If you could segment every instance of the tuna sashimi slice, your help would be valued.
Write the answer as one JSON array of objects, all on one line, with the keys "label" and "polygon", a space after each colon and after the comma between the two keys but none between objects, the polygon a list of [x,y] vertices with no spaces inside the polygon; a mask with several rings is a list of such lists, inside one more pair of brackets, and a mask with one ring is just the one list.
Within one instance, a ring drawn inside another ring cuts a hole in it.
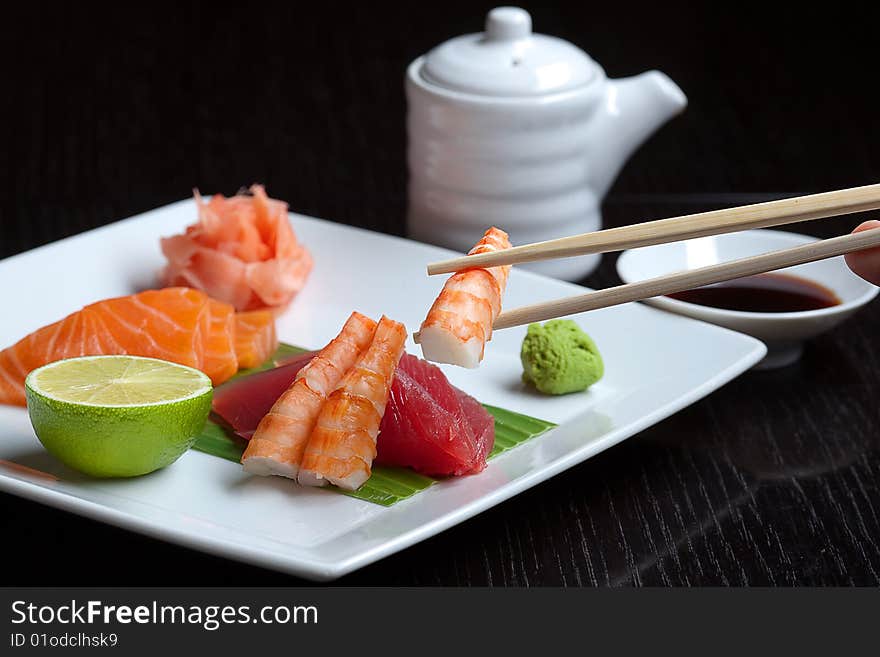
[{"label": "tuna sashimi slice", "polygon": [[[425,474],[445,476],[478,472],[485,468],[487,456],[494,443],[494,418],[473,398],[451,385],[439,368],[412,355],[404,354],[396,371],[387,407],[381,423],[377,444],[377,463],[409,467]],[[213,412],[239,436],[249,440],[260,421],[280,395],[290,386],[299,370],[310,360],[314,352],[297,356],[279,367],[226,383],[214,392]]]},{"label": "tuna sashimi slice", "polygon": [[296,356],[277,367],[245,377],[233,380],[215,389],[212,407],[213,412],[217,416],[238,435],[248,440],[252,437],[261,419],[265,416],[282,393],[290,387],[300,369],[308,363],[316,352],[307,352]]},{"label": "tuna sashimi slice", "polygon": [[382,423],[377,448],[377,463],[405,466],[427,475],[459,475],[478,472],[486,467],[486,458],[494,443],[494,419],[476,400],[450,384],[440,369],[428,362],[406,354],[401,361],[391,393],[391,400]]},{"label": "tuna sashimi slice", "polygon": [[494,447],[495,435],[495,421],[493,416],[474,398],[455,387],[463,411],[474,435],[474,449],[475,457],[471,471],[475,473],[485,469],[488,456]]}]

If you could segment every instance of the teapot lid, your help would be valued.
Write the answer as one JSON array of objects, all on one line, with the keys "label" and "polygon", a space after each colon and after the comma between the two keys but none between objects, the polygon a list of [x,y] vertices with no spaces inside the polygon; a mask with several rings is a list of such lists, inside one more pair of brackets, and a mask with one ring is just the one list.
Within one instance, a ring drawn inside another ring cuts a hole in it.
[{"label": "teapot lid", "polygon": [[454,91],[491,96],[534,96],[565,91],[588,84],[601,70],[596,62],[580,49],[568,42],[554,37],[532,33],[531,17],[525,10],[514,7],[498,7],[488,12],[484,33],[470,34],[454,38],[437,46],[427,54],[421,74],[426,81]]}]

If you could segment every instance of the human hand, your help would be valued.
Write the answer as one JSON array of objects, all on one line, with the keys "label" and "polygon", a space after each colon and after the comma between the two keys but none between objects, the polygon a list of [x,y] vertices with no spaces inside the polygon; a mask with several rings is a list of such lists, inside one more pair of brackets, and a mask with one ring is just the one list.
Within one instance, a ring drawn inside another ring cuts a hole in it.
[{"label": "human hand", "polygon": [[[873,248],[867,250],[850,253],[845,256],[845,260],[852,271],[866,280],[876,285],[880,285],[880,248]],[[880,229],[880,221],[874,220],[863,222],[853,232],[859,232],[872,229]]]}]

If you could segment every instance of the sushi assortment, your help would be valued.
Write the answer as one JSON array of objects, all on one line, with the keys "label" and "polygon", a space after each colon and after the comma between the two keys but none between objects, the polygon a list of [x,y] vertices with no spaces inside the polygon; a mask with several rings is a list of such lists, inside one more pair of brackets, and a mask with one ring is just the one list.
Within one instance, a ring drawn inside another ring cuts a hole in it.
[{"label": "sushi assortment", "polygon": [[[494,443],[494,418],[473,398],[451,385],[433,361],[474,368],[480,364],[501,306],[510,267],[470,268],[450,276],[415,336],[427,361],[405,353],[405,325],[384,316],[377,321],[353,311],[336,337],[320,350],[298,356],[267,370],[229,382],[240,369],[260,367],[278,347],[275,321],[304,286],[312,268],[312,254],[298,241],[288,218],[286,203],[268,197],[262,185],[253,185],[249,191],[227,198],[217,194],[206,201],[195,191],[198,220],[181,234],[160,239],[161,249],[168,261],[159,278],[164,288],[96,302],[31,334],[0,352],[0,403],[25,405],[25,381],[29,372],[48,363],[80,356],[112,355],[156,358],[202,370],[216,387],[212,412],[248,443],[240,461],[248,474],[285,476],[303,486],[333,485],[354,491],[370,478],[373,463],[407,467],[430,476],[457,476],[482,472]],[[507,233],[492,226],[469,254],[511,248]]]}]

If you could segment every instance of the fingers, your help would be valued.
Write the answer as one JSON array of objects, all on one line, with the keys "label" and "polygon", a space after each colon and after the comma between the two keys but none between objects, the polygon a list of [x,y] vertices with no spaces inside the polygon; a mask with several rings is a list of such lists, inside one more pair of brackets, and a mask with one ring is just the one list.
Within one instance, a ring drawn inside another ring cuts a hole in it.
[{"label": "fingers", "polygon": [[[853,272],[870,282],[876,285],[880,285],[880,247],[848,254],[845,257],[846,262]],[[863,222],[853,232],[860,232],[865,230],[880,229],[880,221],[874,220]]]}]

